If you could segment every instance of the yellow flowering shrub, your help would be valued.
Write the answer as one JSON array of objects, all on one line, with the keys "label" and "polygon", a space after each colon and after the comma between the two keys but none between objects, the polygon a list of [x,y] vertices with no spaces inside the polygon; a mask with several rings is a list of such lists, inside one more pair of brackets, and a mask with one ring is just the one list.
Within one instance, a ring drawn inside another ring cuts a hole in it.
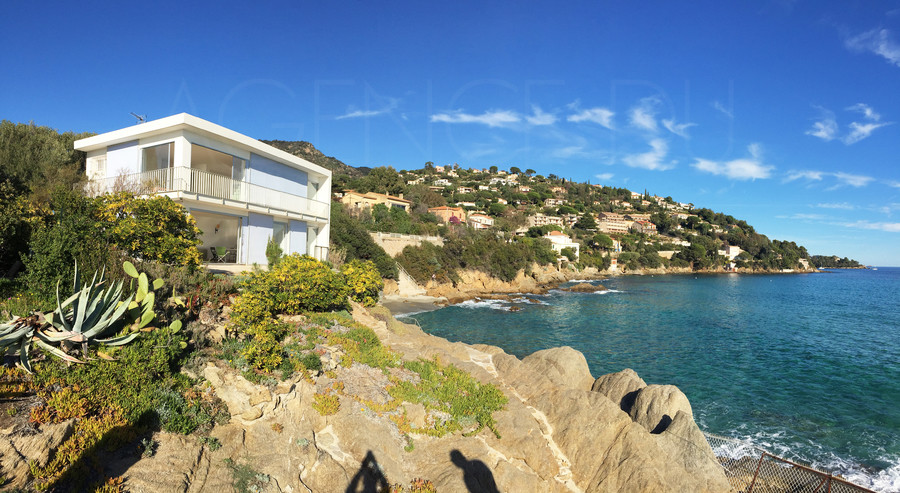
[{"label": "yellow flowering shrub", "polygon": [[355,301],[362,303],[365,306],[374,306],[378,301],[380,292],[383,288],[383,281],[376,266],[373,262],[354,259],[348,263],[344,264],[341,270],[350,293],[350,297]]},{"label": "yellow flowering shrub", "polygon": [[105,226],[112,242],[120,249],[132,257],[169,264],[186,265],[200,265],[201,257],[198,249],[200,232],[193,217],[188,214],[184,207],[163,196],[156,196],[149,198],[139,198],[128,192],[121,192],[100,197],[99,218]]},{"label": "yellow flowering shrub", "polygon": [[272,315],[280,313],[287,314],[297,314],[309,311],[321,312],[344,308],[348,293],[346,284],[342,275],[334,272],[325,264],[307,255],[292,254],[283,258],[268,271],[255,273],[243,284],[244,292],[242,297],[252,293],[263,300]]}]

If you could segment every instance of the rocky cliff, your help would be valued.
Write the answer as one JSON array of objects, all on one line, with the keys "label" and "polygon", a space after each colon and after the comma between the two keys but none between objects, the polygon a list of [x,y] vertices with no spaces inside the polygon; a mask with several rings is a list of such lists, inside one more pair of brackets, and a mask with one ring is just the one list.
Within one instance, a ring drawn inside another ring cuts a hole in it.
[{"label": "rocky cliff", "polygon": [[[465,369],[482,382],[497,385],[509,400],[505,409],[494,414],[500,438],[486,431],[470,436],[455,434],[442,437],[412,436],[412,443],[399,431],[396,422],[379,415],[372,405],[385,397],[386,378],[380,371],[356,364],[309,381],[297,379],[269,387],[254,385],[224,366],[210,363],[202,372],[233,415],[230,423],[214,428],[212,438],[201,443],[196,437],[157,433],[159,445],[154,456],[137,461],[123,473],[130,491],[230,491],[237,471],[254,471],[257,488],[266,491],[378,491],[390,484],[410,484],[418,478],[428,479],[440,491],[609,491],[730,491],[729,484],[693,418],[689,401],[676,387],[647,385],[631,369],[594,379],[582,354],[568,347],[540,351],[520,360],[495,347],[448,342],[396,321],[383,309],[369,311],[356,306],[353,318],[373,328],[384,343],[407,359],[430,358]],[[339,412],[324,417],[312,407],[313,395],[342,381]],[[430,419],[421,405],[404,405],[406,419],[413,423]]]}]

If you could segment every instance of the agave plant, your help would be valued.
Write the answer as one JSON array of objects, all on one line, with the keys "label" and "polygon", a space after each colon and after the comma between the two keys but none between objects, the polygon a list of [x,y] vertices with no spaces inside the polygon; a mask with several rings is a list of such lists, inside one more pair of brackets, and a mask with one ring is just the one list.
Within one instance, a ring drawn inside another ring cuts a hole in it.
[{"label": "agave plant", "polygon": [[36,314],[26,318],[16,317],[4,323],[0,323],[0,355],[4,354],[11,348],[18,349],[19,355],[19,364],[30,372],[31,369],[29,360],[30,356],[30,344],[32,341],[36,327],[40,322],[36,324],[38,317]]},{"label": "agave plant", "polygon": [[[153,309],[155,300],[154,291],[162,287],[163,281],[158,279],[150,283],[145,273],[139,273],[132,263],[126,261],[123,270],[137,281],[137,290],[123,300],[124,282],[119,281],[105,288],[104,272],[96,272],[89,283],[82,284],[79,271],[76,264],[73,285],[74,294],[64,300],[60,300],[59,287],[57,283],[57,308],[45,318],[44,314],[37,312],[26,318],[16,317],[5,323],[0,323],[0,356],[11,349],[18,349],[19,363],[26,371],[31,372],[30,351],[32,342],[45,351],[68,362],[79,363],[84,362],[68,353],[79,344],[85,356],[89,345],[120,346],[127,344],[139,336],[140,331],[153,330],[147,325],[157,317]],[[176,319],[167,327],[171,334],[177,333],[181,328],[182,322]],[[99,352],[99,356],[108,359],[112,358]]]}]

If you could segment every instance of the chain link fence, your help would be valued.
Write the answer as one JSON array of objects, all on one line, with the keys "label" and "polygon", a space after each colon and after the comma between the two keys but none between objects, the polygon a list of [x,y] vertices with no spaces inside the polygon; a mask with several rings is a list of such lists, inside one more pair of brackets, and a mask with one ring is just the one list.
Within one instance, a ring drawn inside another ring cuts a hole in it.
[{"label": "chain link fence", "polygon": [[830,474],[771,454],[765,450],[740,440],[719,436],[704,432],[706,438],[715,455],[724,469],[727,477],[734,491],[741,493],[780,493],[784,492],[837,493],[876,493],[871,490],[862,487]]}]

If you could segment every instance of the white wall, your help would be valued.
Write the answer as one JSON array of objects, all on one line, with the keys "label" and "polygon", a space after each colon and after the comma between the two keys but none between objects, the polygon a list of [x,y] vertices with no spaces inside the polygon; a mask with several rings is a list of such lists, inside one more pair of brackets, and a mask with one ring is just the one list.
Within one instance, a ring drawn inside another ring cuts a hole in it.
[{"label": "white wall", "polygon": [[124,174],[133,174],[141,172],[140,165],[140,151],[137,141],[134,141],[107,147],[107,178],[112,178]]},{"label": "white wall", "polygon": [[291,220],[289,224],[289,251],[283,252],[286,254],[295,253],[304,254],[308,253],[307,240],[308,231],[306,222]]},{"label": "white wall", "polygon": [[245,245],[246,259],[247,264],[251,264],[256,263],[262,265],[267,265],[267,259],[265,253],[267,243],[273,232],[274,218],[271,216],[253,213],[249,213],[249,224],[247,230]]},{"label": "white wall", "polygon": [[248,164],[250,183],[260,186],[303,197],[307,197],[307,173],[252,153]]}]

